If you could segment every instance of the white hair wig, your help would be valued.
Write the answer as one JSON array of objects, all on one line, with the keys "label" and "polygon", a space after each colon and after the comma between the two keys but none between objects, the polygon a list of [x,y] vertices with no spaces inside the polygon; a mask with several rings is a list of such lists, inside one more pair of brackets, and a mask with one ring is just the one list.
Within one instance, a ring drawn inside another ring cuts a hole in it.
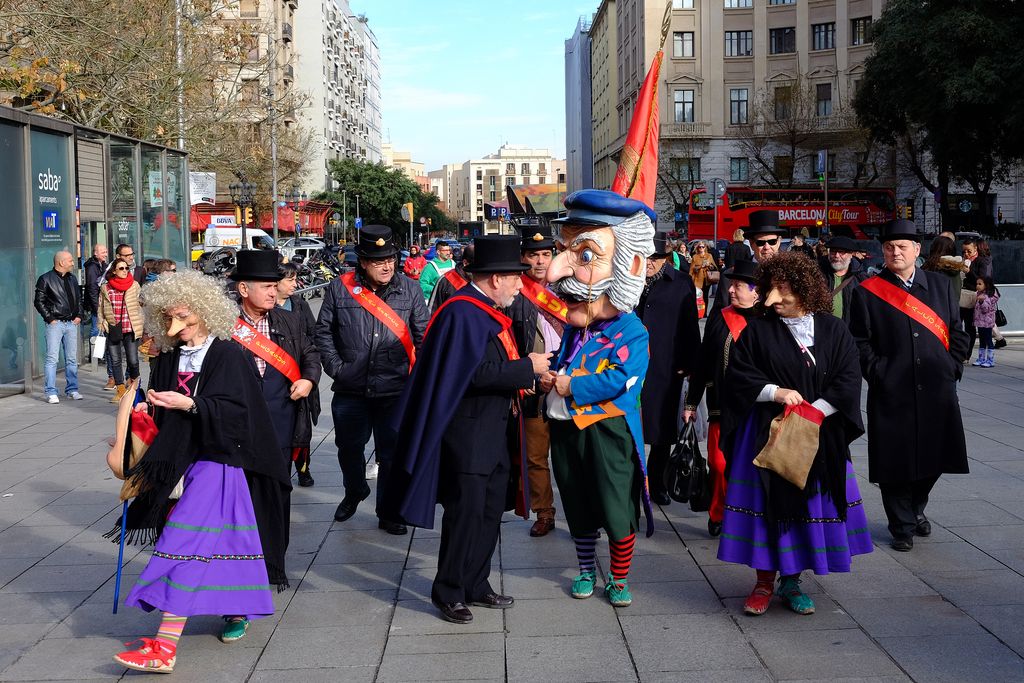
[{"label": "white hair wig", "polygon": [[238,317],[238,307],[229,296],[224,282],[194,270],[185,270],[178,272],[167,272],[142,287],[141,296],[143,300],[146,326],[153,334],[154,342],[162,352],[172,350],[180,343],[177,339],[166,336],[167,324],[166,312],[180,306],[186,307],[204,323],[212,335],[225,340],[229,340]]}]

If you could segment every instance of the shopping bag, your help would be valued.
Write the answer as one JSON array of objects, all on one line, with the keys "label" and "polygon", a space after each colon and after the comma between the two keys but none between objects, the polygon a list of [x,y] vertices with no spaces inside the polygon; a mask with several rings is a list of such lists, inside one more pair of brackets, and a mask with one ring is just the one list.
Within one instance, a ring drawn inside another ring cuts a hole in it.
[{"label": "shopping bag", "polygon": [[92,357],[98,360],[103,360],[105,355],[107,338],[103,335],[100,335],[94,338],[92,353]]}]

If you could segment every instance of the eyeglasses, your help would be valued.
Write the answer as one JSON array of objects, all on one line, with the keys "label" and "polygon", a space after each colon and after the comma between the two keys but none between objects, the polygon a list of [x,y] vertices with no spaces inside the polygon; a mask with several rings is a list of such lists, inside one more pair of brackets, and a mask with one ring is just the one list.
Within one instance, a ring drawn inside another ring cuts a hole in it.
[{"label": "eyeglasses", "polygon": [[774,237],[776,238],[762,239],[755,240],[755,244],[759,247],[766,246],[776,246],[779,242],[779,237]]},{"label": "eyeglasses", "polygon": [[699,250],[705,250],[707,246],[703,245],[698,245],[697,248]]},{"label": "eyeglasses", "polygon": [[130,253],[126,253],[118,254],[119,257],[124,258],[129,258],[134,257],[134,253],[132,252]]},{"label": "eyeglasses", "polygon": [[124,272],[128,271],[128,268],[126,267],[117,267],[116,269],[115,267],[115,272]]}]

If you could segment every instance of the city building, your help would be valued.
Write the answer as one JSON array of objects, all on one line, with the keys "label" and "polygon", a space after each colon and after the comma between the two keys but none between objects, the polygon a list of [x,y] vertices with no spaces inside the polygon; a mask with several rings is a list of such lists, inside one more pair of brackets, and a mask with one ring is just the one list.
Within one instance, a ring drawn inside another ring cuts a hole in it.
[{"label": "city building", "polygon": [[580,17],[572,38],[565,42],[565,56],[567,192],[593,187],[593,170],[594,164],[592,138],[593,133],[591,87],[591,42],[589,33],[591,25],[589,18]]},{"label": "city building", "polygon": [[394,150],[392,143],[382,143],[382,163],[386,166],[399,170],[418,185],[422,191],[428,194],[431,190],[431,181],[425,172],[423,163],[412,160],[411,152]]},{"label": "city building", "polygon": [[353,15],[347,0],[301,0],[294,12],[296,33],[303,37],[297,46],[294,69],[290,73],[295,79],[295,87],[307,97],[297,114],[309,128],[314,140],[307,183],[302,188],[308,192],[331,190],[328,163],[332,160],[351,158],[374,163],[382,160],[381,76],[378,44],[365,16]]}]

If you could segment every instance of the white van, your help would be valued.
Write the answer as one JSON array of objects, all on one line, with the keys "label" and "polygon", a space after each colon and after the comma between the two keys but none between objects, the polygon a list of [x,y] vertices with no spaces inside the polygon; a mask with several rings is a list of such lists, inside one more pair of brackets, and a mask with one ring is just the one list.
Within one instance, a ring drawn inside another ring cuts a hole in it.
[{"label": "white van", "polygon": [[[212,226],[207,228],[204,238],[204,251],[210,252],[225,247],[239,249],[242,245],[242,231],[241,227]],[[250,249],[275,249],[274,243],[270,236],[261,228],[249,227],[245,230]]]}]

